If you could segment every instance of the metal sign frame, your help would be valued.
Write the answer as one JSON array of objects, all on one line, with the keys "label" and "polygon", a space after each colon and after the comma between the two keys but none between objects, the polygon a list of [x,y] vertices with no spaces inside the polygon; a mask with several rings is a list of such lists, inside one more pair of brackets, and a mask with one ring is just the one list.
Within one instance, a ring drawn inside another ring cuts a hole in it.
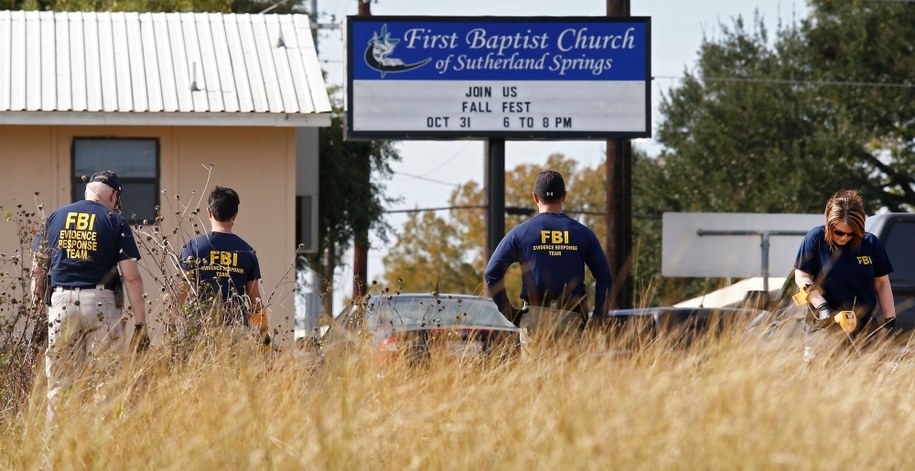
[{"label": "metal sign frame", "polygon": [[673,277],[749,277],[772,273],[783,277],[792,269],[799,246],[805,234],[812,228],[823,224],[823,214],[739,213],[668,212],[663,214],[662,229],[662,275]]}]

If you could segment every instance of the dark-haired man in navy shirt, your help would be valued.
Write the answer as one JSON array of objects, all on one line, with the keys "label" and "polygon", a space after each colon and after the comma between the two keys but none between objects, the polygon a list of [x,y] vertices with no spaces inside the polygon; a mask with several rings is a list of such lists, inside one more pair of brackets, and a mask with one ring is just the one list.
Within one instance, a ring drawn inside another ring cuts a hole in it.
[{"label": "dark-haired man in navy shirt", "polygon": [[[594,317],[605,317],[612,280],[609,264],[597,238],[592,230],[563,213],[562,205],[566,197],[565,181],[558,172],[547,170],[539,174],[535,182],[533,198],[539,208],[539,214],[511,229],[492,254],[485,272],[486,283],[494,302],[507,317],[532,334],[537,333],[552,335],[579,332],[588,318],[587,299],[584,275],[586,265],[596,281]],[[522,313],[513,307],[506,294],[504,286],[504,276],[509,265],[520,262],[522,273],[521,299],[529,306],[528,312]]]},{"label": "dark-haired man in navy shirt", "polygon": [[233,189],[217,186],[208,197],[208,216],[212,230],[188,242],[180,253],[182,268],[188,275],[195,293],[201,298],[217,298],[224,303],[224,319],[227,324],[232,324],[257,327],[265,336],[267,325],[266,314],[262,309],[258,281],[261,277],[258,260],[254,248],[232,231],[241,199]]}]

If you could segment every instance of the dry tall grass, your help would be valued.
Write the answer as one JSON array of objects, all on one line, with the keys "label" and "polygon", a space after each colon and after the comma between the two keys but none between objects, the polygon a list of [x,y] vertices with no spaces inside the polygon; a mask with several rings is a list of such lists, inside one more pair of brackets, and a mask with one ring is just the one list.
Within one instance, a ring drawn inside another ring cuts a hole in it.
[{"label": "dry tall grass", "polygon": [[802,344],[795,338],[750,338],[728,335],[681,348],[657,341],[629,354],[613,354],[613,344],[562,350],[545,347],[530,358],[501,363],[460,363],[455,359],[437,358],[429,365],[411,368],[399,364],[380,366],[368,352],[330,355],[320,368],[292,352],[266,353],[246,345],[212,342],[178,361],[164,347],[140,357],[109,379],[90,378],[71,395],[54,430],[44,424],[43,384],[36,384],[31,403],[16,416],[2,419],[0,469],[24,469],[911,469],[915,463],[909,445],[915,438],[910,392],[915,384],[913,361],[898,356],[893,349],[875,349],[861,354],[824,352],[808,365],[801,361]]}]

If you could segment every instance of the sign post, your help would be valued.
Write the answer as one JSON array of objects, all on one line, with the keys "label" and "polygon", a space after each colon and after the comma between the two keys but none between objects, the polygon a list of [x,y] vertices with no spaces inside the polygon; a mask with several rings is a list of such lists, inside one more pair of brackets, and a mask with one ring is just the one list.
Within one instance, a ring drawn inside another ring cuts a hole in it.
[{"label": "sign post", "polygon": [[487,139],[486,180],[488,208],[486,256],[490,255],[504,233],[504,146],[506,140],[552,139],[558,140],[643,138],[651,136],[650,99],[650,17],[506,17],[348,16],[346,27],[346,139]]}]

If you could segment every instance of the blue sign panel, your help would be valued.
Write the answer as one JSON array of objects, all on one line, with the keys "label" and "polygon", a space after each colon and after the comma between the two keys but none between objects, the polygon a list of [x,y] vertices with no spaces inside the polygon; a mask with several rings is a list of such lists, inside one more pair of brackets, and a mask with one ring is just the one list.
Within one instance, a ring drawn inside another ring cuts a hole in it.
[{"label": "blue sign panel", "polygon": [[517,17],[347,17],[347,130],[349,137],[434,138],[480,137],[589,138],[650,136],[650,22],[649,18]]}]

